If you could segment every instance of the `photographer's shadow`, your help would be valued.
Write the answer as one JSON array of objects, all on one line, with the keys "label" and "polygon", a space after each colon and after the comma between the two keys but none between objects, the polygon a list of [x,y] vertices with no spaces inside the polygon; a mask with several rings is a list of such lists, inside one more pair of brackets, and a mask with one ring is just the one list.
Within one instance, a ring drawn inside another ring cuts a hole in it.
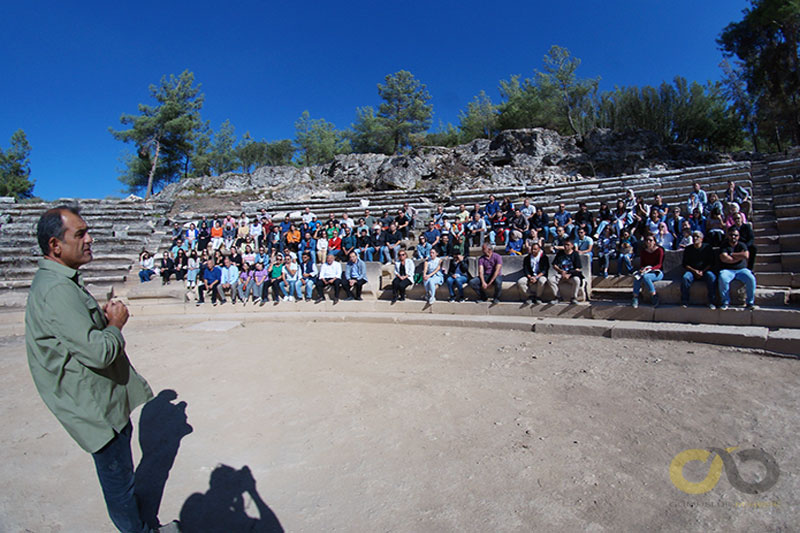
[{"label": "photographer's shadow", "polygon": [[166,483],[178,452],[181,439],[193,431],[192,426],[187,423],[186,402],[172,403],[178,398],[175,390],[167,389],[162,391],[142,408],[139,423],[139,439],[142,456],[135,473],[135,491],[144,521],[154,527],[159,524],[158,514]]},{"label": "photographer's shadow", "polygon": [[[188,498],[181,509],[180,516],[181,532],[186,533],[230,533],[237,532],[282,533],[284,530],[275,514],[262,499],[256,490],[255,481],[248,466],[238,470],[226,465],[218,465],[211,474],[207,493],[195,493]],[[260,518],[253,518],[245,512],[244,493],[249,494],[256,506]]]}]

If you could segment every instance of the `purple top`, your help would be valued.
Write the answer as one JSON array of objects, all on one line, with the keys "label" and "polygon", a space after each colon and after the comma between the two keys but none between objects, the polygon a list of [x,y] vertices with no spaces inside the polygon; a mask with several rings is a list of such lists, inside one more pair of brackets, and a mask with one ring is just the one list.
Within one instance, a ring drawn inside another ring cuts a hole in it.
[{"label": "purple top", "polygon": [[502,270],[502,258],[499,254],[492,252],[491,256],[487,258],[486,256],[481,256],[478,261],[479,269],[482,265],[484,272],[484,276],[490,277],[494,272],[495,268],[499,265],[501,266],[501,272]]},{"label": "purple top", "polygon": [[263,282],[265,278],[268,278],[269,274],[268,270],[263,269],[261,270],[255,270],[253,273],[254,279],[255,279],[257,283]]}]

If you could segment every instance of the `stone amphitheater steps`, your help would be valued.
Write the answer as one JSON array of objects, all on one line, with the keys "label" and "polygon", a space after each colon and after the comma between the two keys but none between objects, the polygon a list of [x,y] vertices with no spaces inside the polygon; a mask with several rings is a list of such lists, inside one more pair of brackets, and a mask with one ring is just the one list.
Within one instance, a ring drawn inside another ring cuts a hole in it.
[{"label": "stone amphitheater steps", "polygon": [[[129,274],[131,266],[138,261],[138,255],[144,244],[150,240],[156,226],[161,225],[172,204],[168,202],[119,201],[85,199],[77,202],[94,238],[93,248],[94,260],[82,269],[85,283],[112,287],[123,285]],[[69,199],[61,199],[55,202],[45,203],[7,204],[0,206],[0,210],[9,222],[0,227],[0,301],[13,292],[13,300],[18,301],[29,287],[36,270],[40,253],[35,234],[37,221],[45,210],[58,205],[76,203]]]}]

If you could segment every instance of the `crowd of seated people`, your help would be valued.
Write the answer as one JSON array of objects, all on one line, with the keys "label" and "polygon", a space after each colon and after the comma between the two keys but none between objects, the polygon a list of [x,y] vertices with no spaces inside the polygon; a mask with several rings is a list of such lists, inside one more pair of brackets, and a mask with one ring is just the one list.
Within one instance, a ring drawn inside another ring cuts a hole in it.
[{"label": "crowd of seated people", "polygon": [[[263,209],[256,216],[215,215],[172,228],[172,246],[158,258],[142,251],[139,276],[143,283],[158,275],[165,285],[173,277],[198,293],[198,304],[210,295],[212,302],[265,301],[324,300],[327,288],[337,301],[343,291],[346,299],[360,299],[366,276],[365,262],[377,261],[395,267],[391,288],[394,300],[403,300],[409,286],[423,284],[427,302],[434,303],[437,286],[446,285],[450,301],[464,301],[464,287],[471,287],[479,301],[488,299],[487,289],[494,288],[494,301],[498,301],[502,287],[502,255],[523,255],[524,274],[518,287],[523,300],[538,301],[546,284],[557,294],[559,282],[572,285],[571,301],[575,303],[581,283],[580,255],[597,260],[597,274],[607,278],[612,260],[616,262],[618,275],[634,275],[634,306],[643,285],[658,304],[654,283],[661,279],[664,250],[696,249],[698,240],[715,251],[714,272],[702,269],[698,279],[719,281],[721,247],[728,245],[731,227],[738,233],[737,246],[747,249],[746,268],[752,273],[755,258],[754,233],[745,215],[752,208],[748,191],[731,181],[724,192],[707,194],[696,182],[684,205],[668,205],[658,194],[650,203],[630,189],[616,202],[602,202],[595,214],[582,202],[574,214],[562,202],[550,216],[526,198],[519,203],[490,196],[486,204],[461,205],[451,217],[439,205],[428,222],[417,221],[417,212],[407,204],[393,214],[385,210],[377,217],[368,209],[356,220],[344,212],[340,219],[331,214],[322,221],[306,206],[297,222],[287,214],[279,222]],[[467,259],[475,249],[480,250],[477,272],[470,273]],[[552,263],[535,258],[547,252],[558,256]],[[720,305],[727,305],[720,286]],[[640,268],[634,269],[635,257],[640,259]]]}]

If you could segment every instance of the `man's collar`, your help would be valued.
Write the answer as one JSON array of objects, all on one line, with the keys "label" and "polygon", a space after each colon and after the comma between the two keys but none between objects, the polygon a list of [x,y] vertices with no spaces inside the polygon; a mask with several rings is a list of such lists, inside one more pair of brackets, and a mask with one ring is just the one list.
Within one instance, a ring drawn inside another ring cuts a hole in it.
[{"label": "man's collar", "polygon": [[49,270],[65,277],[77,283],[78,285],[83,286],[83,281],[79,271],[76,269],[71,268],[46,257],[40,259],[38,264],[41,269]]}]

